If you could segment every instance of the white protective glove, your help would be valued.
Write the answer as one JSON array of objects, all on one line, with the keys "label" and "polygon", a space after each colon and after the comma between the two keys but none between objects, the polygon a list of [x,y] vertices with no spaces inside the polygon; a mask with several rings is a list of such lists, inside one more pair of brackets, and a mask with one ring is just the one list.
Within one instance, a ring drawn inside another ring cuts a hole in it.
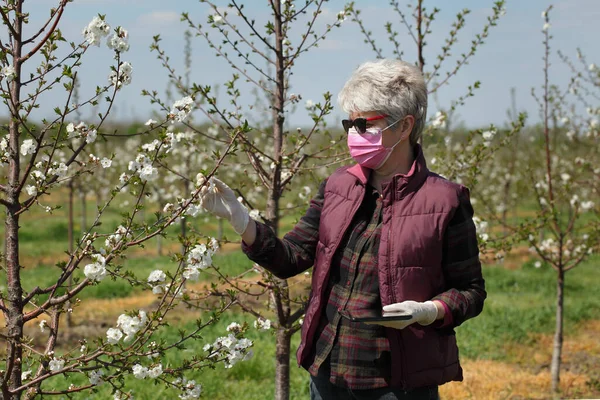
[{"label": "white protective glove", "polygon": [[220,180],[212,176],[206,185],[206,179],[202,174],[198,174],[197,179],[197,186],[204,185],[200,191],[200,204],[205,210],[217,216],[228,220],[236,232],[241,235],[245,231],[249,221],[249,214],[245,206],[239,202],[233,190]]},{"label": "white protective glove", "polygon": [[383,322],[376,322],[380,325],[397,329],[402,329],[416,322],[424,326],[432,324],[437,319],[438,309],[436,305],[433,301],[419,302],[409,300],[398,303],[391,304],[383,307],[383,316],[406,315],[412,315],[411,319],[406,320]]}]

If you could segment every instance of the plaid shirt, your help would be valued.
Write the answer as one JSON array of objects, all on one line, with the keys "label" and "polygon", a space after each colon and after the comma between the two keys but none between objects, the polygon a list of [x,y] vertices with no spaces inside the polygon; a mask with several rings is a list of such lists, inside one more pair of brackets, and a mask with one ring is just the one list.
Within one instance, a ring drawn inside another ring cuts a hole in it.
[{"label": "plaid shirt", "polygon": [[[346,310],[381,309],[377,268],[377,257],[381,227],[381,199],[373,187],[367,185],[367,193],[332,261],[330,277],[326,291],[327,304],[319,322],[311,358],[305,366],[314,376],[321,366],[330,371],[331,382],[339,386],[355,389],[370,389],[387,386],[391,371],[389,344],[383,327],[351,322],[339,315],[338,307]],[[475,227],[472,219],[473,211],[466,191],[460,199],[460,204],[448,226],[444,236],[443,267],[447,283],[450,289],[434,298],[441,301],[446,310],[445,319],[433,323],[438,327],[457,325],[480,312],[473,300],[475,296],[485,296],[484,283],[481,273]],[[318,194],[312,199],[310,208],[293,229],[280,241],[266,225],[257,222],[257,235],[252,247],[242,243],[242,248],[249,258],[280,276],[293,276],[312,266],[317,243],[320,214],[324,199],[325,180],[321,185]]]}]

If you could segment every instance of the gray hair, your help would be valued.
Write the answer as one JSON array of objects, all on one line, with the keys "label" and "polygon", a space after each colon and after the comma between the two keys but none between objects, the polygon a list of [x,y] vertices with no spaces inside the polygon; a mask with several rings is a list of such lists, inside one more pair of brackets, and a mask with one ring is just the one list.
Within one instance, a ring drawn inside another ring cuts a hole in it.
[{"label": "gray hair", "polygon": [[415,119],[415,124],[410,135],[410,143],[413,145],[419,141],[424,127],[427,110],[427,88],[421,71],[415,66],[403,61],[391,59],[383,59],[364,63],[357,68],[342,89],[338,96],[338,101],[342,109],[348,113],[374,111],[388,114],[388,124],[394,123],[408,115],[413,115]]}]

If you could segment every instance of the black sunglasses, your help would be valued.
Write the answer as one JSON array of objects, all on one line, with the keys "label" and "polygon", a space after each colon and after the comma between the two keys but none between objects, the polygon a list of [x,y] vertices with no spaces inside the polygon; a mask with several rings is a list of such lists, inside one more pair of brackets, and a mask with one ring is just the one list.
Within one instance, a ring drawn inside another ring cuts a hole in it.
[{"label": "black sunglasses", "polygon": [[347,134],[350,128],[355,127],[359,133],[363,134],[366,133],[367,126],[367,122],[382,119],[388,117],[388,115],[379,115],[374,117],[362,118],[357,118],[353,120],[345,119],[341,121],[344,129]]}]

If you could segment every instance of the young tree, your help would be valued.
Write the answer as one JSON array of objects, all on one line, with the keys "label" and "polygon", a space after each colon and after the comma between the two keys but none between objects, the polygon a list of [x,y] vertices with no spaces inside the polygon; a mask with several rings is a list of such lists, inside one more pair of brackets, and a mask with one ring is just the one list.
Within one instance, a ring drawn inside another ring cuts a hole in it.
[{"label": "young tree", "polygon": [[[551,368],[551,390],[556,393],[559,389],[561,359],[564,334],[564,318],[565,274],[600,249],[600,216],[598,206],[594,201],[598,196],[598,180],[600,172],[597,167],[599,139],[598,108],[587,108],[590,115],[582,117],[577,114],[578,107],[569,107],[581,101],[586,106],[590,95],[596,99],[600,81],[592,66],[586,75],[578,71],[564,91],[550,83],[550,42],[552,38],[549,13],[552,5],[542,13],[544,42],[544,80],[541,97],[533,93],[540,107],[543,125],[544,162],[545,170],[542,175],[535,174],[535,196],[538,206],[537,217],[527,221],[527,228],[520,231],[522,239],[528,241],[533,253],[556,271],[556,321]],[[550,129],[550,122],[558,120],[568,126],[567,140],[559,136],[559,129]],[[538,230],[544,231],[543,240],[536,234]],[[574,100],[567,98],[572,93]]]},{"label": "young tree", "polygon": [[[136,221],[148,183],[160,175],[159,161],[178,144],[175,137],[164,129],[176,118],[183,120],[190,111],[190,104],[184,104],[165,115],[162,121],[140,134],[145,136],[159,131],[158,138],[139,147],[136,156],[127,163],[127,171],[120,174],[118,183],[111,183],[105,200],[91,224],[70,250],[65,242],[66,255],[60,258],[53,269],[54,283],[48,285],[38,281],[27,282],[22,279],[22,261],[20,257],[21,227],[29,222],[20,219],[39,205],[48,214],[57,210],[48,194],[65,190],[60,185],[69,183],[85,174],[93,174],[112,166],[112,155],[93,155],[89,146],[100,139],[118,146],[118,134],[102,131],[116,97],[132,78],[132,65],[122,59],[128,49],[127,31],[120,27],[111,29],[103,16],[95,16],[83,31],[83,41],[67,42],[59,27],[63,13],[70,1],[64,0],[50,10],[48,20],[28,32],[30,13],[24,7],[24,0],[9,0],[0,5],[0,14],[5,32],[0,43],[0,92],[10,118],[6,135],[0,137],[0,202],[5,208],[5,235],[6,247],[0,277],[6,280],[6,292],[0,292],[0,307],[7,327],[0,335],[6,346],[6,354],[0,366],[0,397],[12,400],[56,395],[63,396],[85,391],[96,391],[101,383],[118,398],[132,397],[125,387],[128,378],[149,379],[173,389],[183,399],[199,398],[201,385],[186,378],[190,373],[221,363],[230,366],[250,356],[251,341],[242,337],[247,327],[233,324],[228,328],[229,335],[205,346],[205,353],[183,356],[180,363],[163,364],[163,356],[184,347],[191,340],[199,339],[199,332],[220,316],[235,300],[232,296],[218,304],[210,304],[211,317],[197,321],[191,329],[182,329],[175,339],[153,339],[167,328],[167,316],[179,303],[200,309],[205,307],[204,298],[184,289],[185,281],[197,279],[201,270],[211,264],[211,257],[219,246],[215,239],[204,243],[196,236],[181,238],[183,250],[174,257],[176,261],[170,271],[155,270],[147,277],[139,277],[129,270],[124,259],[128,249],[139,246],[165,230],[196,205],[200,186],[168,210],[156,212],[153,223]],[[61,342],[61,320],[81,303],[79,296],[90,286],[99,285],[108,277],[156,293],[158,299],[146,310],[131,310],[120,315],[115,325],[99,337],[86,337],[77,345]],[[101,84],[79,102],[73,103],[74,84],[84,57],[105,39],[115,62],[110,67],[107,84]],[[119,227],[103,227],[100,222],[117,197],[131,200]],[[234,147],[242,129],[234,129],[208,175],[212,175]],[[89,105],[101,107],[96,120],[84,123],[74,119],[76,110]],[[57,103],[53,119],[37,115],[41,97],[50,96]],[[25,327],[37,323],[45,338],[43,347],[35,346],[26,334]],[[79,376],[79,384],[69,384],[69,379]],[[38,126],[32,122],[36,117],[42,122]]]},{"label": "young tree", "polygon": [[[540,91],[532,88],[532,93],[539,107],[542,128],[529,128],[529,142],[526,150],[505,154],[505,158],[518,159],[517,181],[528,183],[514,188],[521,205],[529,205],[535,209],[534,214],[521,215],[517,218],[507,219],[502,217],[502,209],[489,209],[486,215],[491,223],[504,229],[496,234],[490,233],[489,247],[504,254],[513,248],[527,246],[532,254],[538,259],[534,265],[538,268],[553,268],[556,272],[555,324],[550,371],[552,392],[559,391],[562,348],[564,338],[565,294],[565,283],[566,273],[576,267],[600,249],[600,215],[597,202],[600,178],[597,149],[600,137],[598,122],[599,108],[591,106],[591,101],[598,98],[600,79],[594,64],[587,65],[582,54],[578,52],[581,63],[578,67],[559,51],[558,56],[571,67],[573,75],[565,86],[550,81],[551,41],[550,7],[542,12],[543,24],[542,28],[544,53],[543,80]],[[481,204],[502,204],[489,196]],[[583,107],[588,115],[580,115]]]},{"label": "young tree", "polygon": [[[303,99],[301,93],[291,93],[295,65],[303,54],[318,46],[333,28],[340,25],[347,15],[343,9],[318,32],[317,28],[327,0],[309,0],[304,2],[273,0],[268,2],[269,20],[259,22],[254,19],[250,10],[238,1],[231,1],[227,8],[221,8],[211,1],[203,1],[211,10],[207,23],[198,23],[186,12],[182,16],[196,36],[201,36],[215,52],[217,56],[225,60],[233,71],[232,79],[224,84],[228,102],[218,101],[213,87],[198,83],[188,85],[176,72],[164,50],[160,46],[160,38],[156,37],[152,47],[167,70],[177,89],[194,99],[197,107],[218,129],[210,133],[186,123],[187,128],[211,142],[215,158],[221,154],[227,136],[233,131],[240,132],[236,137],[235,148],[237,157],[229,170],[235,172],[235,181],[227,182],[234,186],[239,185],[238,191],[251,209],[257,209],[252,215],[263,220],[278,234],[283,213],[281,200],[298,173],[312,171],[315,164],[324,164],[323,160],[335,162],[335,149],[340,140],[335,140],[325,128],[324,117],[332,110],[331,95],[326,92],[321,103],[305,102],[313,124],[307,132],[300,130],[291,133],[286,126],[286,119],[290,110]],[[299,320],[304,312],[303,298],[296,300],[291,296],[288,282],[277,278],[258,267],[261,276],[254,292],[247,289],[247,281],[233,279],[221,274],[222,279],[237,289],[239,306],[260,318],[256,324],[264,328],[267,318],[245,301],[243,296],[257,297],[267,292],[275,315],[276,358],[275,399],[289,399],[289,362],[291,337],[300,327]],[[254,89],[259,102],[250,106],[245,105],[241,93],[247,93]],[[153,101],[167,108],[155,92],[147,92]],[[253,123],[254,107],[266,111]],[[215,289],[212,294],[225,297],[228,292]]]}]

